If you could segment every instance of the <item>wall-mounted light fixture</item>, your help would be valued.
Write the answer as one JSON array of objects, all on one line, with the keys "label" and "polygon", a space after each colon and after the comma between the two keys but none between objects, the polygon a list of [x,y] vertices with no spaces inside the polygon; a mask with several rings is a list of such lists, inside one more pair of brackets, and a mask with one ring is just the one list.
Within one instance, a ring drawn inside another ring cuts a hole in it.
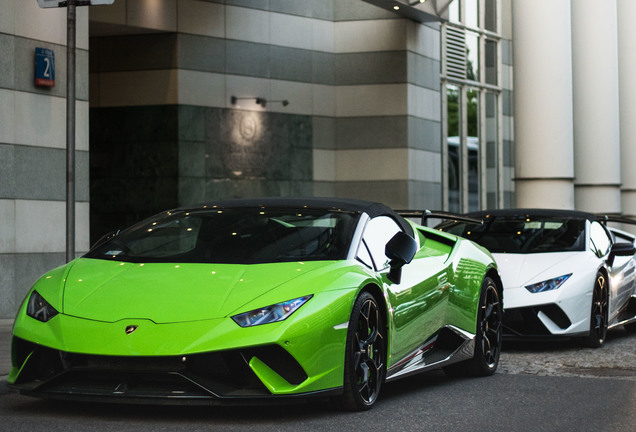
[{"label": "wall-mounted light fixture", "polygon": [[240,100],[254,100],[254,102],[264,108],[265,108],[268,103],[281,103],[285,107],[290,104],[288,100],[273,100],[269,101],[265,98],[259,97],[241,97],[231,96],[231,104],[234,105]]}]

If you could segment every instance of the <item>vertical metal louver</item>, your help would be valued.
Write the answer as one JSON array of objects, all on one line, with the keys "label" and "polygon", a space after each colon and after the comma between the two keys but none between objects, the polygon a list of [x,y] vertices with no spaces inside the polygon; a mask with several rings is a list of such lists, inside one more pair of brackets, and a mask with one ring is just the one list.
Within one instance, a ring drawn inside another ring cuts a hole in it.
[{"label": "vertical metal louver", "polygon": [[466,33],[464,29],[455,27],[448,25],[446,28],[446,50],[447,76],[464,80],[467,78],[467,58],[466,37]]}]

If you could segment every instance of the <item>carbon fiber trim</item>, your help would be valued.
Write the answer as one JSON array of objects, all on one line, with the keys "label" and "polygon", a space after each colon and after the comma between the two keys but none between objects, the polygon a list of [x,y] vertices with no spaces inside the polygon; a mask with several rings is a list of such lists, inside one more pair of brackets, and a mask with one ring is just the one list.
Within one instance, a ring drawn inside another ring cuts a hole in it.
[{"label": "carbon fiber trim", "polygon": [[445,326],[434,336],[425,342],[417,349],[393,365],[387,372],[387,381],[403,377],[429,369],[438,368],[472,358],[474,354],[475,344],[475,335],[453,326]]},{"label": "carbon fiber trim", "polygon": [[148,402],[209,399],[257,398],[280,397],[270,393],[249,366],[249,361],[255,356],[291,384],[299,384],[307,379],[307,375],[295,359],[280,346],[274,345],[237,350],[178,356],[146,357],[106,356],[76,354],[59,351],[36,345],[14,337],[17,359],[24,366],[13,387],[23,393],[35,396],[57,398],[105,398],[109,400],[142,400]]}]

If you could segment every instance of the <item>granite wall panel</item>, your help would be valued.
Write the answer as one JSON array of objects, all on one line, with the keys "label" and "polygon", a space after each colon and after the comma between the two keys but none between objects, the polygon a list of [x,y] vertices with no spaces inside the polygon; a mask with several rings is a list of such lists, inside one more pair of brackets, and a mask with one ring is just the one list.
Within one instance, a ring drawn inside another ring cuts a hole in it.
[{"label": "granite wall panel", "polygon": [[312,120],[309,116],[192,106],[149,106],[120,108],[95,108],[91,110],[91,235],[93,241],[108,231],[125,227],[147,216],[166,209],[218,199],[246,196],[312,195],[313,167]]}]

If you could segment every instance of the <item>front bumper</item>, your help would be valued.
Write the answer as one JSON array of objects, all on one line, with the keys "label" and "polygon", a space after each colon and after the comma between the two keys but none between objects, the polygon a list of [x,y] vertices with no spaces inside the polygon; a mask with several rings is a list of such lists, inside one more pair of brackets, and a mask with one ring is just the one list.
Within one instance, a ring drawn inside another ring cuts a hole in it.
[{"label": "front bumper", "polygon": [[543,304],[534,306],[506,309],[504,313],[503,326],[503,335],[508,338],[535,338],[539,339],[547,337],[555,337],[564,336],[569,337],[585,335],[585,331],[578,332],[571,330],[572,323],[566,313],[557,304]]},{"label": "front bumper", "polygon": [[[312,302],[285,321],[242,329],[229,318],[177,323],[157,324],[149,320],[122,320],[111,324],[59,314],[45,324],[29,317],[21,310],[15,323],[12,345],[12,368],[8,378],[9,385],[25,394],[51,398],[106,400],[112,402],[175,403],[183,402],[209,404],[238,402],[242,400],[271,401],[341,392],[344,373],[344,349],[347,330],[341,324],[348,321],[353,292],[345,291],[313,296]],[[132,334],[124,331],[131,326],[138,326]]]},{"label": "front bumper", "polygon": [[[280,346],[276,345],[189,355],[152,357],[132,357],[74,354],[39,346],[15,337],[12,343],[16,358],[24,365],[17,380],[9,386],[27,395],[56,399],[89,400],[108,402],[177,404],[181,403],[210,405],[221,404],[237,404],[245,401],[267,403],[311,396],[324,396],[341,393],[341,388],[286,394],[274,394],[264,383],[278,380],[281,386],[299,386],[310,378],[296,360]],[[265,375],[262,380],[258,375]]]},{"label": "front bumper", "polygon": [[539,293],[531,293],[524,287],[504,287],[504,293],[506,297],[506,307],[503,320],[504,328],[504,335],[525,337],[530,336],[542,337],[547,336],[573,336],[584,335],[589,332],[590,326],[592,291],[594,282],[592,274],[589,281],[583,280],[568,281],[561,287],[555,290]]}]

